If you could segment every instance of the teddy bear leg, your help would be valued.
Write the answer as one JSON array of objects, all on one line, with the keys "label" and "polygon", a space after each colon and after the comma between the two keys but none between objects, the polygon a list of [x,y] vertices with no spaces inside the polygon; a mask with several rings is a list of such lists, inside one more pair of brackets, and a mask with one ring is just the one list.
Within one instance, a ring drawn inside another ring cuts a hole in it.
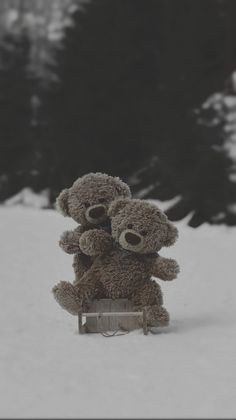
[{"label": "teddy bear leg", "polygon": [[149,306],[145,306],[147,318],[147,322],[148,326],[157,327],[161,327],[168,326],[169,322],[169,314],[167,310],[162,306],[156,305],[151,305]]},{"label": "teddy bear leg", "polygon": [[62,308],[68,312],[73,315],[77,315],[81,307],[81,302],[77,294],[76,288],[75,288],[73,284],[72,284],[68,282],[62,281],[53,287],[52,292],[54,296],[55,299]]},{"label": "teddy bear leg", "polygon": [[163,298],[161,289],[159,285],[153,279],[143,285],[140,289],[136,291],[132,298],[132,302],[137,310],[141,310],[145,309],[147,317],[147,322],[149,326],[164,326],[168,325],[169,321],[169,314],[163,306]]},{"label": "teddy bear leg", "polygon": [[55,299],[59,304],[62,308],[66,310],[73,315],[77,315],[81,310],[85,311],[88,310],[91,300],[99,296],[100,288],[99,284],[93,279],[89,281],[85,282],[81,281],[78,285],[74,285],[68,282],[62,281],[55,286],[54,286],[52,291]]},{"label": "teddy bear leg", "polygon": [[157,305],[161,306],[163,303],[163,298],[161,289],[158,283],[157,284],[154,280],[150,280],[137,290],[135,292],[132,297],[132,301],[135,307],[139,307],[137,308],[143,307],[149,305]]}]

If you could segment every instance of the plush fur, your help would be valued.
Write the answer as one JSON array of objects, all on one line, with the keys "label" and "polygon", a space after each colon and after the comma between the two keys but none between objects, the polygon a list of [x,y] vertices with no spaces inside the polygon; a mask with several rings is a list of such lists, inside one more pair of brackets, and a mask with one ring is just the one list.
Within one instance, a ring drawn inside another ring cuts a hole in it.
[{"label": "plush fur", "polygon": [[[108,213],[108,207],[113,200],[120,197],[131,197],[131,193],[127,184],[117,177],[113,177],[102,173],[89,173],[76,180],[71,187],[62,191],[56,201],[56,207],[64,216],[71,217],[80,224],[75,230],[63,232],[59,242],[60,247],[66,252],[70,254],[75,254],[73,265],[76,276],[76,283],[92,264],[93,258],[84,255],[79,245],[79,241],[82,234],[90,229],[94,229],[94,234],[90,235],[88,240],[83,242],[84,247],[88,246],[89,256],[96,254],[98,249],[104,252],[111,247],[111,236],[105,232],[110,232],[110,223]],[[103,240],[100,242],[100,234],[98,229],[102,229],[104,232]]]},{"label": "plush fur", "polygon": [[[92,299],[107,298],[117,299],[122,298],[128,298],[132,300],[136,309],[146,308],[148,317],[148,324],[154,326],[167,325],[169,321],[169,314],[163,306],[162,293],[160,287],[151,277],[152,276],[166,280],[173,280],[179,272],[179,267],[175,260],[160,257],[157,252],[164,246],[169,246],[174,243],[178,235],[177,229],[168,220],[165,214],[156,207],[142,200],[117,199],[110,206],[108,214],[111,218],[112,235],[114,242],[110,252],[101,252],[94,260],[90,268],[85,272],[79,284],[73,286],[66,282],[59,283],[53,290],[55,298],[62,307],[72,314],[76,314],[81,310],[87,310]],[[80,237],[80,246],[86,241],[87,231]],[[66,290],[68,285],[68,294]]]}]

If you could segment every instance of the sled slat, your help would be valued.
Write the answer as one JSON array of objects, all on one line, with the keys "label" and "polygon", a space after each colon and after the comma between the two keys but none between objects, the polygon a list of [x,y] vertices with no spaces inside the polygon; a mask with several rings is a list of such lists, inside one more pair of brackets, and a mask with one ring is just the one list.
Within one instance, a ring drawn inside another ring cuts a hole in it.
[{"label": "sled slat", "polygon": [[100,312],[102,313],[96,312],[90,312],[82,313],[83,316],[90,317],[96,317],[113,316],[142,316],[143,314],[143,312],[129,312],[124,311],[120,312]]},{"label": "sled slat", "polygon": [[[79,333],[89,332],[93,332],[95,333],[109,331],[125,330],[130,331],[137,329],[144,328],[144,334],[147,329],[145,325],[146,325],[145,315],[144,315],[143,311],[134,311],[133,306],[131,301],[127,299],[118,299],[114,300],[110,299],[103,299],[99,300],[94,300],[91,305],[88,312],[83,312],[78,314],[79,322]],[[86,319],[85,325],[82,325],[82,320],[84,316]]]}]

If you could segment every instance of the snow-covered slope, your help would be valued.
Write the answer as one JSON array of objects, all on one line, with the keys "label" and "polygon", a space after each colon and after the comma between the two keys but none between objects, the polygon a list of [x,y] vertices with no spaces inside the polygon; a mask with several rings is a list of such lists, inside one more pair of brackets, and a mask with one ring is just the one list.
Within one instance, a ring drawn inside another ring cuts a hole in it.
[{"label": "snow-covered slope", "polygon": [[96,334],[78,336],[76,319],[60,309],[51,294],[51,287],[61,279],[73,280],[72,257],[63,253],[56,244],[63,230],[74,226],[73,222],[52,211],[45,210],[0,207],[1,272],[0,315],[0,417],[48,417],[100,418],[105,417],[155,417],[236,417],[236,312],[235,297],[236,291],[235,268],[236,228],[202,226],[196,230],[186,227],[184,221],[179,224],[180,238],[176,245],[161,253],[178,259],[182,270],[178,279],[168,283],[161,282],[164,292],[165,304],[171,315],[170,327],[161,330],[159,334],[144,336],[141,330],[122,336],[108,339]]}]

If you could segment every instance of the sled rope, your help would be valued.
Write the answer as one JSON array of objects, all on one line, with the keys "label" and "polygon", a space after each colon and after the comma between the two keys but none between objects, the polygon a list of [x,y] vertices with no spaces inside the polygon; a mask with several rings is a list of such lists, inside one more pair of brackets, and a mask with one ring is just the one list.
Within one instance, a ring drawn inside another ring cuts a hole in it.
[{"label": "sled rope", "polygon": [[[129,331],[119,325],[119,329],[115,330],[114,332],[110,333],[107,331],[101,331],[100,334],[104,337],[109,338],[111,337],[125,335],[129,333]],[[98,319],[98,323],[100,324],[101,318],[102,318],[100,314],[97,318]]]}]

